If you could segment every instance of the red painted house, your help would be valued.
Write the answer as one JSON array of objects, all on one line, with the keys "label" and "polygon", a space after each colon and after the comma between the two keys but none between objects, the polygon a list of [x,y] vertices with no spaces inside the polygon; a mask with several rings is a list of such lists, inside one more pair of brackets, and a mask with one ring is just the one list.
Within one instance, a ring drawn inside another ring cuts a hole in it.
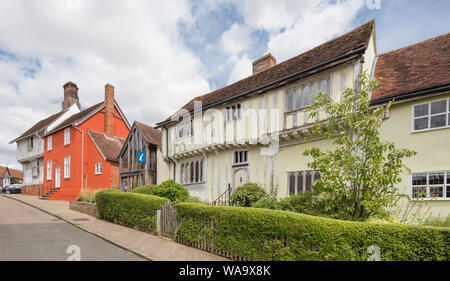
[{"label": "red painted house", "polygon": [[[82,190],[94,190],[112,188],[119,188],[119,164],[117,158],[124,141],[130,131],[130,125],[114,98],[114,87],[108,84],[105,87],[105,100],[71,116],[46,134],[44,138],[44,198],[48,199],[72,201],[77,200]],[[73,91],[73,96],[78,96],[78,87],[72,82],[66,91]]]}]

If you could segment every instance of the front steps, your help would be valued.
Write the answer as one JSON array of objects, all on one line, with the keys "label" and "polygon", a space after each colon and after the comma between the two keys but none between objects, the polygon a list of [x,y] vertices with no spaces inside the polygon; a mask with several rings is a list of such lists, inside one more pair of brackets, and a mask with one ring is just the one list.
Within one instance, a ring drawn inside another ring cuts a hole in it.
[{"label": "front steps", "polygon": [[52,189],[44,195],[40,197],[40,199],[45,200],[49,199],[51,197],[61,189],[59,188],[56,188]]}]

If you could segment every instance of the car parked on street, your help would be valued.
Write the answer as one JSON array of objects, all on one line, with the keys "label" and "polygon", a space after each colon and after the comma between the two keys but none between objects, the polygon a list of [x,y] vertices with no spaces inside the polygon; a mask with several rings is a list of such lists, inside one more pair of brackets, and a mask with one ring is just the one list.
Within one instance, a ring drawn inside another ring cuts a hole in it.
[{"label": "car parked on street", "polygon": [[12,185],[8,185],[2,188],[1,193],[10,194],[19,194],[21,193],[21,189],[22,185],[20,184],[10,184]]}]

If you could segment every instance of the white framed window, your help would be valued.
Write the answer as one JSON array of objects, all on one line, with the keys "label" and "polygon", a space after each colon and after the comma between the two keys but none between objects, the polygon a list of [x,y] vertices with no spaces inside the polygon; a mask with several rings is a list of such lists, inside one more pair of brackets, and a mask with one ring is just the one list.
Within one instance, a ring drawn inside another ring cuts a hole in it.
[{"label": "white framed window", "polygon": [[450,171],[445,172],[436,172],[420,173],[412,174],[411,197],[413,199],[445,199],[450,200]]},{"label": "white framed window", "polygon": [[180,139],[187,137],[195,136],[194,135],[194,127],[193,120],[189,121],[191,122],[184,122],[180,124],[175,127],[175,136]]},{"label": "white framed window", "polygon": [[235,151],[234,154],[233,160],[233,164],[238,165],[244,164],[248,164],[248,151]]},{"label": "white framed window", "polygon": [[64,159],[64,178],[70,178],[70,156],[66,156]]},{"label": "white framed window", "polygon": [[52,136],[49,136],[47,139],[47,151],[51,151],[52,149]]},{"label": "white framed window", "polygon": [[328,78],[322,79],[312,81],[293,88],[288,89],[286,93],[286,112],[294,111],[303,109],[313,104],[314,102],[314,97],[319,91],[319,90],[330,96],[329,85]]},{"label": "white framed window", "polygon": [[320,178],[320,172],[318,171],[314,171],[310,170],[312,171],[303,171],[289,172],[288,175],[288,179],[289,195],[294,195],[305,192],[311,192],[314,182]]},{"label": "white framed window", "polygon": [[66,145],[70,144],[70,128],[68,128],[64,130],[64,145]]},{"label": "white framed window", "polygon": [[39,160],[35,161],[34,161],[32,165],[32,176],[34,177],[38,177],[40,173],[40,169]]},{"label": "white framed window", "polygon": [[102,174],[102,164],[104,163],[100,162],[96,162],[95,165],[95,174],[97,175]]},{"label": "white framed window", "polygon": [[204,167],[204,162],[201,158],[200,160],[197,160],[188,162],[181,164],[180,169],[180,173],[181,183],[184,184],[191,184],[200,183],[204,182],[204,175],[203,171]]},{"label": "white framed window", "polygon": [[242,113],[241,104],[238,104],[234,105],[226,107],[226,119],[227,121],[240,120]]},{"label": "white framed window", "polygon": [[48,160],[50,161],[47,161],[47,180],[52,180],[52,160]]},{"label": "white framed window", "polygon": [[27,140],[27,148],[29,149],[33,149],[34,145],[34,137],[32,136],[31,138],[30,136]]},{"label": "white framed window", "polygon": [[413,105],[413,132],[417,132],[450,127],[450,99],[446,99],[427,103]]}]

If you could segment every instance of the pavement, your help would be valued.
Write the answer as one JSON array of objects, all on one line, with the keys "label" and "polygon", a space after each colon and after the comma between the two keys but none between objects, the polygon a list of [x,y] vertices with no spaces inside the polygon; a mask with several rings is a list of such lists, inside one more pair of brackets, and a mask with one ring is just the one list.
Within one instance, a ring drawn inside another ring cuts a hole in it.
[{"label": "pavement", "polygon": [[[130,251],[139,256],[146,259],[156,261],[226,261],[227,259],[207,252],[202,250],[187,246],[166,238],[135,230],[130,228],[104,221],[82,213],[71,210],[67,201],[46,200],[42,200],[35,196],[16,194],[0,196],[0,260],[4,260],[1,254],[3,244],[8,242],[8,238],[3,239],[3,222],[11,224],[28,225],[29,229],[23,229],[24,233],[33,233],[34,229],[33,222],[36,218],[33,218],[33,215],[25,216],[20,215],[20,210],[17,216],[8,212],[10,216],[4,216],[2,210],[6,206],[15,200],[15,205],[19,202],[34,208],[43,216],[42,212],[47,213],[47,218],[42,218],[42,222],[53,224],[59,223],[55,219],[71,224],[71,225],[64,224],[66,228],[76,226],[78,231],[83,230],[100,238],[124,250]],[[54,232],[50,232],[44,239],[52,241]],[[36,212],[34,216],[39,217]],[[67,235],[65,231],[61,234]],[[35,240],[40,241],[37,236]],[[7,235],[12,235],[16,232],[9,234]]]}]

